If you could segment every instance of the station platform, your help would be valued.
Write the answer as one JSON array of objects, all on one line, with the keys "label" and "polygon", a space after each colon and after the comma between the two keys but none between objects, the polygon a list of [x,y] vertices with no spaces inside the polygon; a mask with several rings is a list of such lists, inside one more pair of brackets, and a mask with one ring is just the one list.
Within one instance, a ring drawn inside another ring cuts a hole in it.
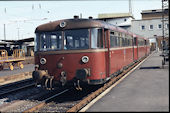
[{"label": "station platform", "polygon": [[122,81],[109,92],[95,103],[86,110],[86,112],[101,112],[108,111],[106,112],[127,111],[132,111],[136,112],[143,111],[169,111],[169,61],[168,63],[163,69],[162,66],[162,61],[163,57],[159,56],[162,52],[155,52],[149,56],[136,70],[131,73]]},{"label": "station platform", "polygon": [[4,69],[0,71],[0,77],[5,76],[10,76],[16,74],[27,72],[33,71],[34,69],[34,57],[25,57],[25,60],[21,62],[24,64],[24,68],[22,69],[18,68],[20,67],[14,66],[14,70],[10,70],[8,66],[9,65],[4,65]]}]

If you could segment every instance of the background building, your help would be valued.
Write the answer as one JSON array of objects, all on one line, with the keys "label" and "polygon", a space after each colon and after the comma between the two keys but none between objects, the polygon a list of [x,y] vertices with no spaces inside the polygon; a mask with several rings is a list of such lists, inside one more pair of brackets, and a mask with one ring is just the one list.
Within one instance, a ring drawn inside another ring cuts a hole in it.
[{"label": "background building", "polygon": [[[152,10],[144,10],[141,12],[142,18],[141,20],[132,20],[132,22],[131,31],[135,33],[143,36],[147,38],[149,38],[151,43],[155,43],[158,48],[158,49],[162,49],[163,47],[163,36],[165,41],[166,41],[165,45],[167,46],[169,45],[168,41],[169,43],[169,21],[163,21],[165,22],[163,23],[162,24],[163,17],[162,19],[162,14],[164,14],[164,20],[166,19],[167,20],[169,19],[169,9],[167,9],[163,10],[163,13],[162,10],[163,9],[156,9]],[[163,31],[164,29],[164,33]]]},{"label": "background building", "polygon": [[34,37],[32,37],[28,38],[19,40],[2,40],[0,43],[0,49],[4,49],[7,50],[9,56],[11,56],[13,52],[14,49],[23,49],[25,53],[26,56],[34,56]]},{"label": "background building", "polygon": [[101,20],[102,20],[109,23],[123,28],[127,30],[130,30],[131,28],[131,22],[134,18],[131,13],[105,13],[103,14],[98,14],[98,19]]}]

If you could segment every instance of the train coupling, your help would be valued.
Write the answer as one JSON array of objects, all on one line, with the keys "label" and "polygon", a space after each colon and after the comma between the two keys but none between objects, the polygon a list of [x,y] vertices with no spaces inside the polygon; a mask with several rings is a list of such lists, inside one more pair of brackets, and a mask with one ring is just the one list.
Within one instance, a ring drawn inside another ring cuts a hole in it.
[{"label": "train coupling", "polygon": [[48,90],[53,90],[54,88],[54,77],[53,76],[49,76],[47,70],[35,70],[34,72],[33,70],[32,77],[36,84],[36,86],[39,86],[42,85],[40,86]]},{"label": "train coupling", "polygon": [[80,90],[81,92],[82,88],[81,86],[80,88],[80,80],[76,80],[78,81],[74,82],[74,87],[75,85],[76,90]]},{"label": "train coupling", "polygon": [[82,81],[86,81],[88,76],[90,76],[90,68],[81,68],[83,69],[79,69],[76,71],[76,75],[74,85],[77,90],[82,90],[82,86],[81,88],[80,84]]}]

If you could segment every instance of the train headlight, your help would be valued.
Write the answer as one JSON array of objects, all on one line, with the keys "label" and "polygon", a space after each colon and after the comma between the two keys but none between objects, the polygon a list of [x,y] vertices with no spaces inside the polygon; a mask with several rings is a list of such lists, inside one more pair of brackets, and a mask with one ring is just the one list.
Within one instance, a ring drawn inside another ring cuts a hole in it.
[{"label": "train headlight", "polygon": [[57,68],[61,69],[63,66],[63,64],[62,63],[58,63],[57,66]]},{"label": "train headlight", "polygon": [[45,58],[41,58],[40,61],[41,64],[46,64],[46,59]]},{"label": "train headlight", "polygon": [[89,61],[89,57],[87,56],[83,56],[81,59],[83,63],[87,63]]},{"label": "train headlight", "polygon": [[66,22],[62,21],[60,24],[60,27],[63,28],[66,26]]}]

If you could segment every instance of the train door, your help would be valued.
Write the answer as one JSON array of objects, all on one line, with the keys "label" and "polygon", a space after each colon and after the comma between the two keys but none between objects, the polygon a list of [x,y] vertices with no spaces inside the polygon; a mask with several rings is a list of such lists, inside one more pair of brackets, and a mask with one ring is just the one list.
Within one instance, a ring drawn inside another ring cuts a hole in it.
[{"label": "train door", "polygon": [[110,35],[109,30],[108,29],[104,29],[104,34],[105,46],[106,52],[105,53],[105,57],[106,61],[105,59],[106,63],[106,77],[110,77],[110,42],[109,44],[110,40],[110,37],[109,39]]},{"label": "train door", "polygon": [[145,57],[147,54],[147,44],[145,39],[144,41],[145,47],[144,45],[145,49]]},{"label": "train door", "polygon": [[136,41],[136,49],[137,47],[136,51],[137,49],[136,56],[137,54],[137,59],[139,59],[139,46],[138,48],[139,44],[138,42],[139,42],[137,37],[135,37]]},{"label": "train door", "polygon": [[135,61],[135,50],[134,45],[135,47],[134,38],[133,36],[132,42],[133,44],[132,43],[133,49],[133,61]]},{"label": "train door", "polygon": [[134,37],[133,40],[133,52],[134,60],[133,58],[134,61],[138,59],[138,50],[137,41],[137,37]]}]

